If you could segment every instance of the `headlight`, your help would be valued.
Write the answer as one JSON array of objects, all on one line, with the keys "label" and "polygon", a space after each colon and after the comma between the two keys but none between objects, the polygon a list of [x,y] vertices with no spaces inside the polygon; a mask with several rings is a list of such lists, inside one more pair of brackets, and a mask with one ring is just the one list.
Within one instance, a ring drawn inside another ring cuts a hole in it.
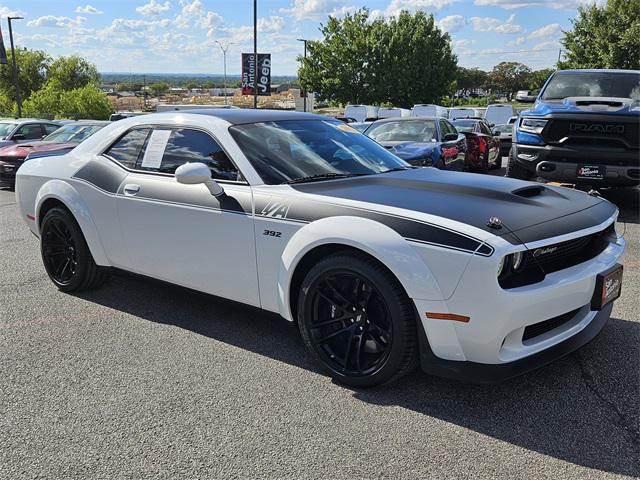
[{"label": "headlight", "polygon": [[526,118],[526,117],[522,119],[520,125],[520,130],[525,132],[540,134],[547,123],[549,121],[545,119]]},{"label": "headlight", "polygon": [[499,278],[502,274],[504,270],[505,263],[506,257],[504,257],[500,260],[497,271],[497,275]]},{"label": "headlight", "polygon": [[521,252],[517,252],[513,254],[512,253],[512,257],[511,262],[513,270],[516,270],[521,266],[523,258],[523,253]]}]

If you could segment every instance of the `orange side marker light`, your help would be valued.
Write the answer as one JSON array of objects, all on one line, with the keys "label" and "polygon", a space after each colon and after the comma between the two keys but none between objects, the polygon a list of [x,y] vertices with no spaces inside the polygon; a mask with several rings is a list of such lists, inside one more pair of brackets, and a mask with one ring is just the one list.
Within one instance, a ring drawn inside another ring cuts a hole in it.
[{"label": "orange side marker light", "polygon": [[445,320],[457,321],[467,323],[470,321],[470,317],[466,316],[448,313],[426,312],[426,316],[430,319]]}]

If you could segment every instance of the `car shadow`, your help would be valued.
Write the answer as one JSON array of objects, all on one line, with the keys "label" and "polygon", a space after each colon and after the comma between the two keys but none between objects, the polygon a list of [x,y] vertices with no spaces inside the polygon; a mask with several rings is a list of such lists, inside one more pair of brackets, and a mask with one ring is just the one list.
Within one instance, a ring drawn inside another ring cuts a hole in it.
[{"label": "car shadow", "polygon": [[[354,397],[369,404],[400,407],[439,419],[554,458],[597,470],[633,476],[640,475],[640,436],[637,419],[640,384],[639,323],[613,318],[599,337],[581,351],[536,371],[498,385],[473,385],[426,375],[418,371],[391,385],[368,390],[353,390]],[[274,314],[233,302],[128,274],[116,274],[102,289],[78,294],[80,298],[134,315],[147,321],[171,325],[283,362],[315,372],[319,371],[309,358],[295,325]],[[630,402],[623,409],[619,406],[627,396]]]}]

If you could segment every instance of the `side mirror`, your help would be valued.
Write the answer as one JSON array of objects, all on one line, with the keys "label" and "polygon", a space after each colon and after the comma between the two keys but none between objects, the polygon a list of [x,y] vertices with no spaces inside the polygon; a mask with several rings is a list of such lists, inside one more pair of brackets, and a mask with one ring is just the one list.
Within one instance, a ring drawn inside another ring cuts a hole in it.
[{"label": "side mirror", "polygon": [[491,133],[493,133],[493,136],[500,136],[501,134],[501,132],[497,130],[495,130]]},{"label": "side mirror", "polygon": [[191,163],[186,163],[178,167],[175,172],[175,176],[178,183],[185,184],[204,184],[209,190],[214,197],[218,197],[224,193],[224,189],[215,180],[211,178],[211,172],[208,166],[200,162],[195,162]]},{"label": "side mirror", "polygon": [[18,141],[25,140],[25,135],[23,134],[19,134],[17,133],[12,136],[11,140]]},{"label": "side mirror", "polygon": [[452,141],[456,141],[458,137],[458,135],[454,133],[448,133],[444,135],[443,140],[443,141],[447,142]]}]

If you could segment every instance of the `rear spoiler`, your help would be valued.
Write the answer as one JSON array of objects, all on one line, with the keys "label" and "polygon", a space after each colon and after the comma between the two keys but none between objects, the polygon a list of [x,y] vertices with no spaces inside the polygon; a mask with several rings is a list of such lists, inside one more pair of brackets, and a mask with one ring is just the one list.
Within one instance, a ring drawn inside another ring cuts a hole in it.
[{"label": "rear spoiler", "polygon": [[50,157],[65,155],[76,147],[68,147],[63,149],[50,151],[37,152],[33,152],[29,153],[25,159],[25,161],[32,160],[32,159]]}]

